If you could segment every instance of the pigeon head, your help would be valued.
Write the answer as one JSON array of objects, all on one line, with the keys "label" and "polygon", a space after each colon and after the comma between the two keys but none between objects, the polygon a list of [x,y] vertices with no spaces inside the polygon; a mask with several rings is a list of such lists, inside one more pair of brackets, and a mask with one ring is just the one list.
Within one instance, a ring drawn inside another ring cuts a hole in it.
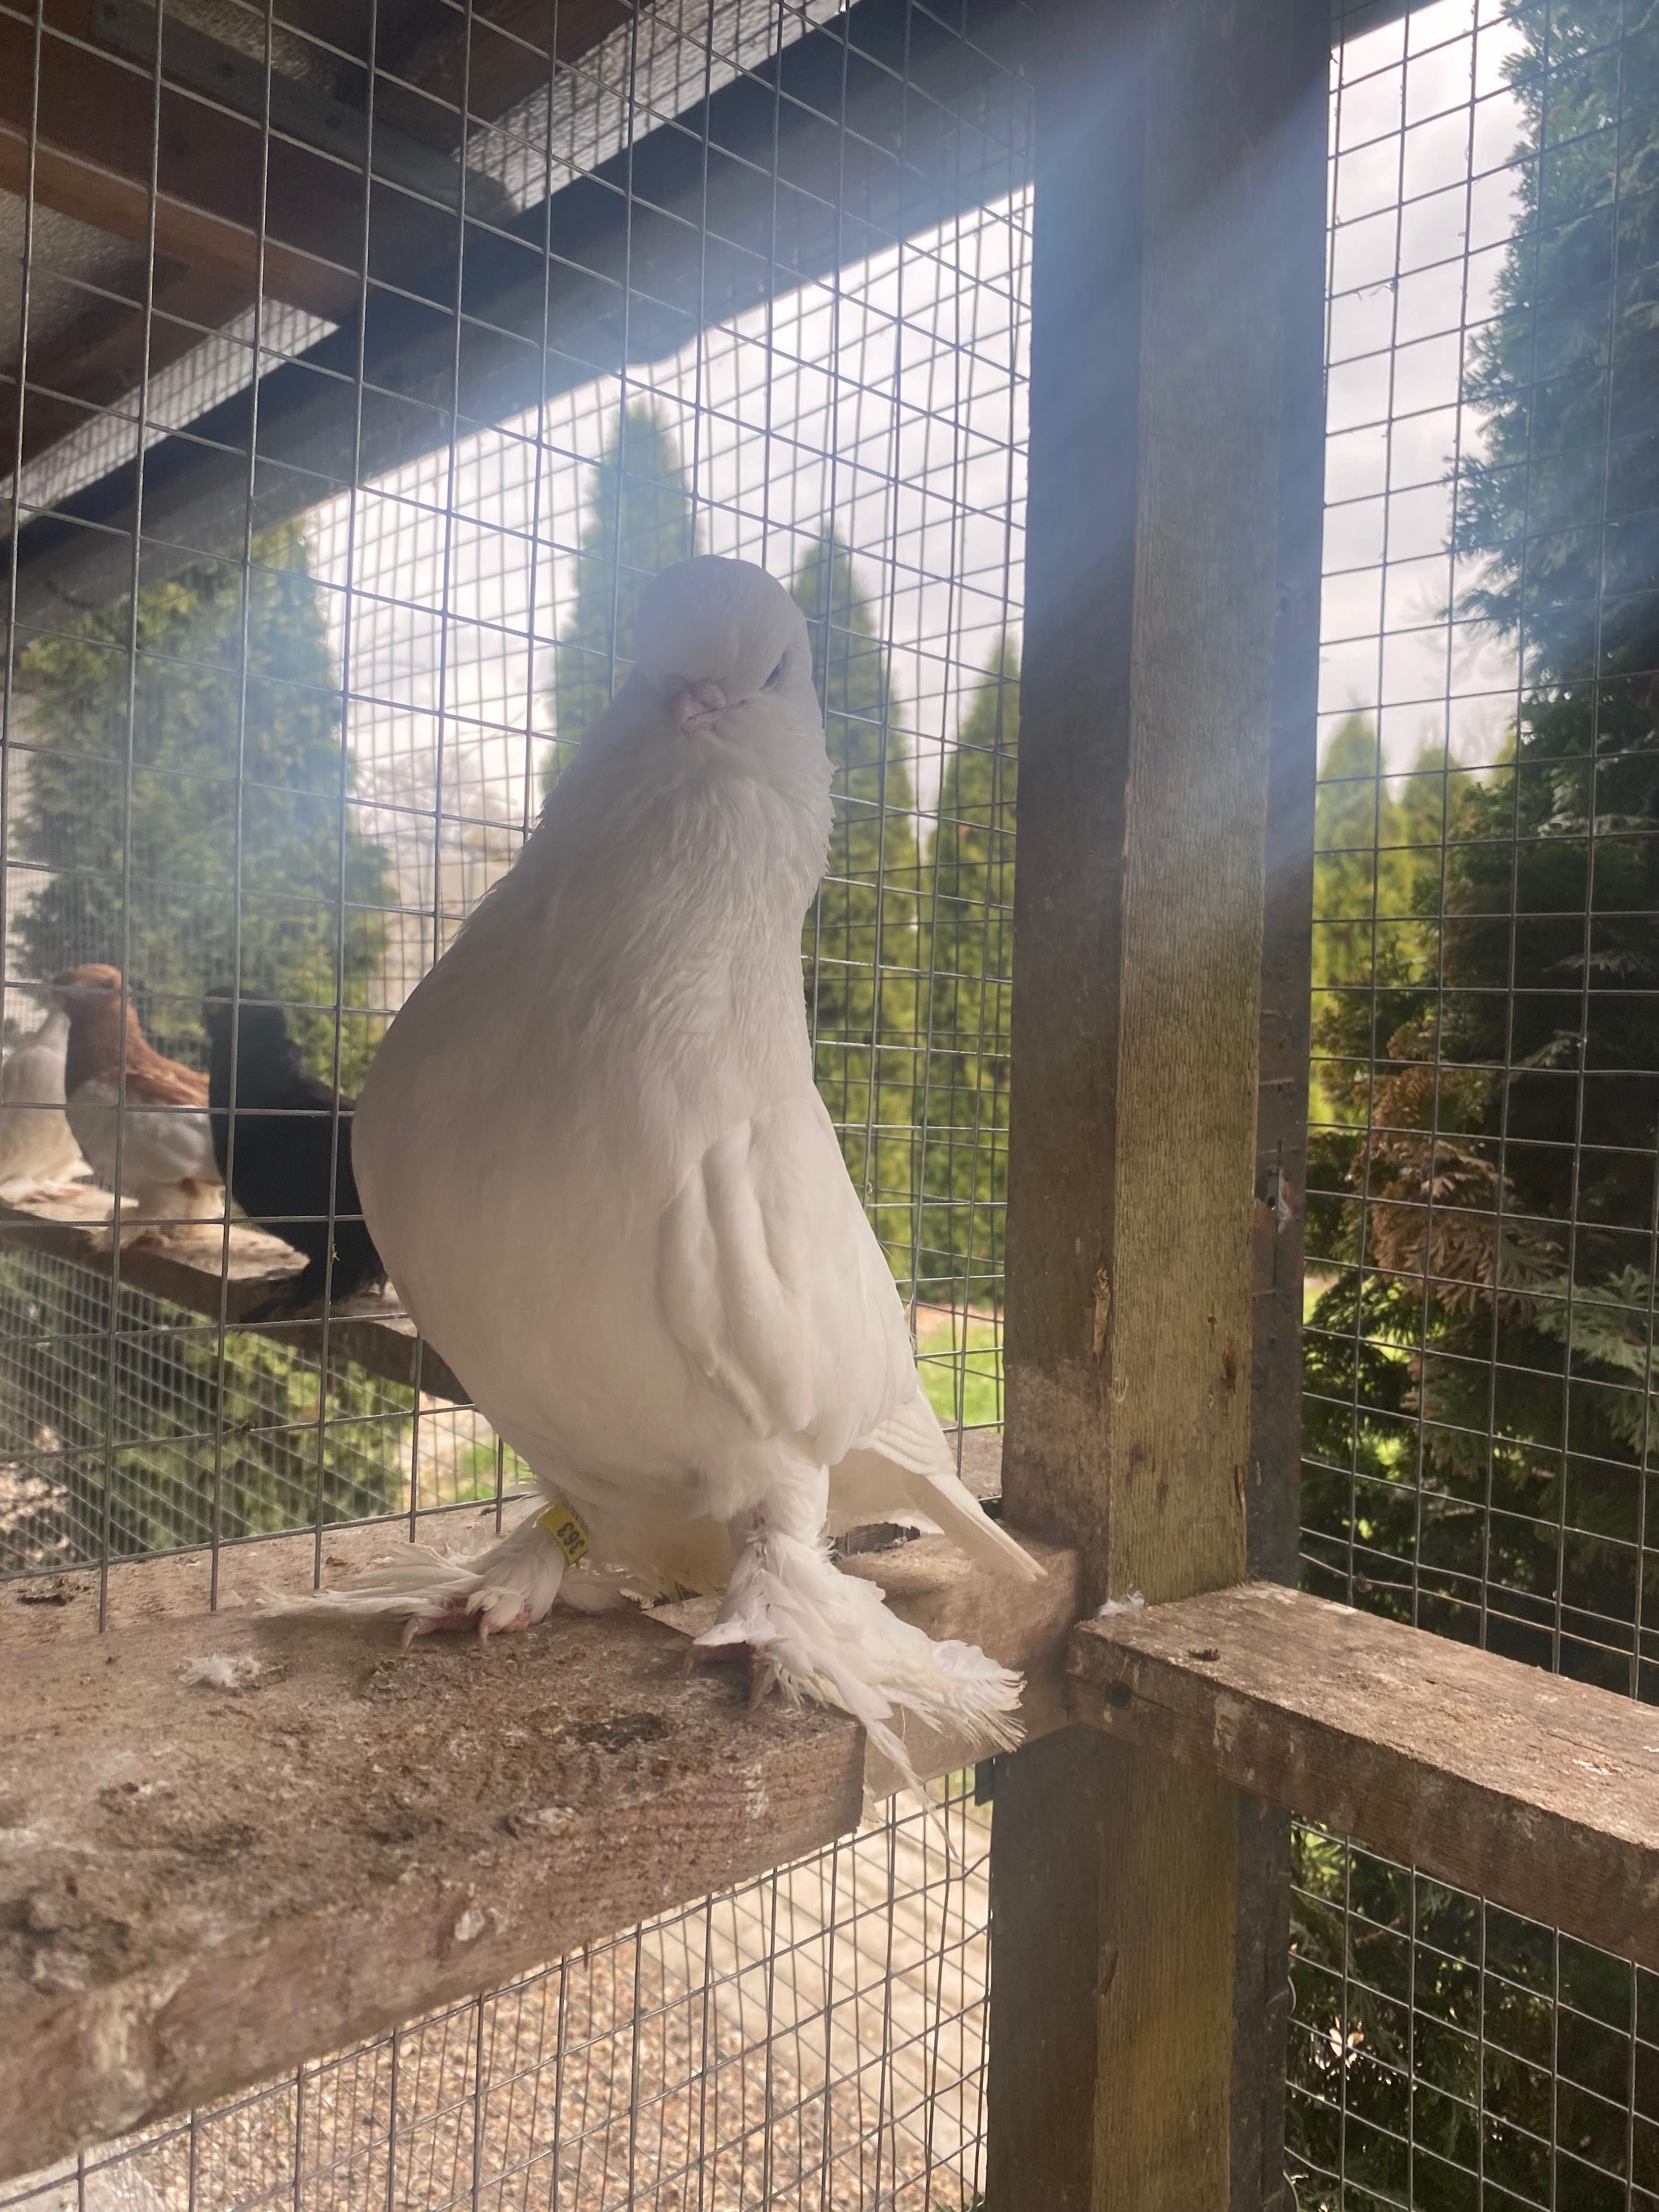
[{"label": "pigeon head", "polygon": [[[244,990],[234,1007],[240,1050],[277,1050],[289,1040],[283,1006],[264,993]],[[203,1003],[203,1020],[214,1043],[229,1045],[233,1012],[233,991],[228,987],[210,993]]]},{"label": "pigeon head", "polygon": [[71,1012],[92,1010],[121,996],[124,981],[118,969],[101,963],[84,963],[60,971],[53,980],[53,1000]]},{"label": "pigeon head", "polygon": [[811,650],[805,617],[781,584],[752,562],[701,556],[675,564],[655,577],[641,595],[635,619],[635,666],[665,708],[677,738],[688,742],[711,738],[726,754],[762,756],[780,747],[798,754],[804,733],[822,750],[822,726],[812,685]]}]

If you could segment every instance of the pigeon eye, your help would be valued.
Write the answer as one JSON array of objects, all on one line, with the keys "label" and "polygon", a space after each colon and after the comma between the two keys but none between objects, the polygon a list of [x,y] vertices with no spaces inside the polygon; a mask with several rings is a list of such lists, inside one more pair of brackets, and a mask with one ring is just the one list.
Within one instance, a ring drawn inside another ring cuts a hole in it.
[{"label": "pigeon eye", "polygon": [[769,690],[775,689],[785,671],[787,659],[787,653],[779,662],[767,680],[763,688]]}]

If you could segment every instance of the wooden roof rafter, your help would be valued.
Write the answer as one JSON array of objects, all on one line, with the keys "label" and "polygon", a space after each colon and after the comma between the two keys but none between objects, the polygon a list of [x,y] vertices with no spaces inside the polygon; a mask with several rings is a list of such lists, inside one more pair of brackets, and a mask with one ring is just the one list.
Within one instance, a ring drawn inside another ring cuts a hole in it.
[{"label": "wooden roof rafter", "polygon": [[553,22],[561,61],[577,60],[627,15],[621,0],[585,0],[555,9],[550,0],[501,0],[398,38],[399,17],[389,13],[391,72],[375,57],[371,124],[368,71],[360,69],[362,108],[276,73],[264,100],[258,64],[182,21],[167,21],[159,76],[154,67],[155,12],[142,0],[47,0],[38,26],[21,11],[0,8],[0,187],[153,253],[155,269],[149,313],[93,299],[74,323],[25,356],[26,387],[15,375],[0,401],[0,456],[17,453],[29,460],[249,309],[261,294],[336,323],[356,313],[368,283],[453,290],[462,221],[503,220],[512,210],[500,184],[453,158],[473,125],[496,120],[546,82]]}]

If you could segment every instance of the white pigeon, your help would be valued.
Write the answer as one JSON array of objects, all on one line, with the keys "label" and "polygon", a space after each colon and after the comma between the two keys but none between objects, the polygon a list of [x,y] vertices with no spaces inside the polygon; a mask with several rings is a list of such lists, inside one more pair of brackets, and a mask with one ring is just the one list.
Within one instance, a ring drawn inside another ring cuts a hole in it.
[{"label": "white pigeon", "polygon": [[888,1613],[875,1586],[837,1573],[825,1539],[878,1519],[938,1526],[983,1564],[1033,1580],[1043,1571],[966,1492],[920,1382],[902,1304],[814,1085],[800,963],[801,924],[823,867],[831,820],[830,775],[805,618],[784,588],[751,563],[702,556],[672,566],[647,587],[636,616],[637,665],[555,787],[533,837],[397,1017],[369,1073],[356,1115],[353,1155],[368,1224],[410,1310],[553,1502],[484,1553],[459,1562],[414,1546],[332,1602],[407,1615],[409,1635],[439,1627],[520,1628],[551,1607],[725,1587],[718,1617],[696,1645],[748,1648],[753,1688],[828,1700],[850,1711],[907,1775],[903,1713],[983,1748],[1017,1741],[1018,1679],[964,1643],[935,1643]]},{"label": "white pigeon", "polygon": [[82,1168],[82,1153],[66,1119],[64,1077],[70,1018],[64,1006],[54,1006],[43,1024],[14,1048],[0,1068],[0,1196],[17,1199],[47,1190]]}]

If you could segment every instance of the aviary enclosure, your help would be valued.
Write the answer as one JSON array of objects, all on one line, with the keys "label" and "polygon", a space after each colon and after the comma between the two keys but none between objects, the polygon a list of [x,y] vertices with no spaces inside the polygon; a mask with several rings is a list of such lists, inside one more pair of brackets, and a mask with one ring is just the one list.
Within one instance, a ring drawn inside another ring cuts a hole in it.
[{"label": "aviary enclosure", "polygon": [[[761,561],[806,612],[836,774],[837,829],[801,951],[818,1084],[911,1316],[924,1377],[963,1471],[1049,1565],[1036,1599],[988,1588],[937,1539],[861,1533],[843,1560],[935,1633],[964,1632],[1027,1674],[1025,1749],[933,1780],[950,1852],[833,1715],[764,1715],[679,1682],[683,1609],[399,1659],[389,1632],[295,1642],[254,1686],[255,1600],[337,1579],[403,1533],[447,1542],[513,1517],[524,1471],[388,1291],[256,1322],[300,1257],[235,1219],[125,1242],[54,1104],[9,1063],[0,1142],[0,2205],[91,2212],[334,2207],[1091,2212],[1638,2212],[1659,2202],[1659,1535],[1650,1470],[1659,1119],[1659,17],[1648,0],[1257,1],[769,0],[6,0],[0,6],[0,467],[5,471],[4,1030],[21,1055],[69,966],[111,964],[159,1050],[205,1069],[204,994],[274,994],[314,1073],[355,1091],[391,1016],[518,850],[563,761],[624,672],[642,584],[693,550]],[[526,1799],[509,1750],[539,1736],[560,1790]],[[464,1813],[398,1764],[412,1728]]]}]

